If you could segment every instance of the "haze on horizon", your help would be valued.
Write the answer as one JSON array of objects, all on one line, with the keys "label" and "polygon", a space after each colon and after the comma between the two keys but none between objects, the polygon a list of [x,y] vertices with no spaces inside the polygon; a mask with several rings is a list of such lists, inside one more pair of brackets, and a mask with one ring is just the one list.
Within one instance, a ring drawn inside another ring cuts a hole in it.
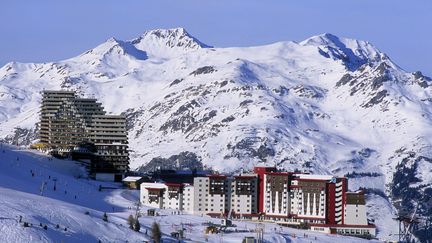
[{"label": "haze on horizon", "polygon": [[222,0],[214,1],[192,0],[175,1],[163,0],[136,0],[125,2],[109,0],[100,0],[92,1],[78,0],[66,2],[53,0],[31,1],[16,0],[0,2],[2,12],[0,19],[2,26],[0,45],[0,67],[10,61],[27,62],[42,62],[57,61],[75,56],[98,45],[110,37],[114,37],[124,40],[135,38],[148,29],[183,27],[192,35],[204,43],[217,47],[246,46],[253,46],[288,40],[301,41],[311,36],[323,33],[331,33],[338,36],[366,40],[390,56],[390,58],[407,71],[421,71],[428,76],[432,76],[432,64],[429,60],[432,55],[432,46],[430,42],[432,35],[430,15],[432,11],[432,1],[424,0],[411,1],[391,0],[378,1],[374,0],[352,1],[337,0],[331,1],[310,0],[298,1],[278,0],[272,1],[248,0]]}]

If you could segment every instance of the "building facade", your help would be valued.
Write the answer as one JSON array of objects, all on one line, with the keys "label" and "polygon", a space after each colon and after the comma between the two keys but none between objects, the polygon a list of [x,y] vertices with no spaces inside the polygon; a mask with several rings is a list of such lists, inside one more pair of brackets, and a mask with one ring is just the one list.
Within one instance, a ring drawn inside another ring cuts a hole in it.
[{"label": "building facade", "polygon": [[162,209],[172,209],[182,211],[189,207],[184,207],[185,202],[190,201],[190,198],[186,197],[186,201],[184,194],[184,185],[180,184],[170,183],[148,183],[146,182],[141,184],[140,202],[144,205]]},{"label": "building facade", "polygon": [[[235,176],[215,175],[194,178],[193,184],[184,184],[178,193],[183,194],[181,201],[175,201],[182,205],[179,209],[189,213],[201,215],[205,214],[216,217],[225,217],[230,214],[233,218],[245,218],[269,221],[284,225],[290,225],[303,228],[308,227],[313,230],[322,232],[347,234],[375,236],[375,226],[368,223],[366,215],[365,197],[363,191],[353,192],[348,192],[347,178],[322,175],[315,175],[287,172],[279,172],[274,168],[255,168],[254,173]],[[159,187],[154,188],[150,186],[141,184],[141,191],[143,204],[160,208],[173,208],[173,206],[165,203],[160,204],[148,201],[148,194]],[[166,201],[166,193],[158,191],[159,197]]]},{"label": "building facade", "polygon": [[239,217],[249,217],[254,216],[258,214],[258,179],[257,175],[250,174],[235,176],[230,184],[231,184],[231,194],[230,192],[231,200],[231,205],[230,209],[234,215],[236,215]]},{"label": "building facade", "polygon": [[99,176],[104,178],[113,177],[117,180],[121,180],[123,175],[128,171],[129,162],[128,143],[126,127],[126,120],[124,116],[107,115],[102,105],[96,99],[82,98],[78,97],[74,91],[62,91],[46,90],[42,92],[42,97],[39,128],[39,139],[45,150],[55,154],[64,155],[68,156],[74,151],[78,153],[83,153],[81,143],[90,143],[94,145],[95,151],[86,151],[87,153],[91,152],[93,156],[91,168],[92,175]]},{"label": "building facade", "polygon": [[269,172],[264,175],[264,186],[263,201],[264,205],[263,212],[266,216],[266,218],[288,218],[290,213],[289,183],[289,173],[285,172]]}]

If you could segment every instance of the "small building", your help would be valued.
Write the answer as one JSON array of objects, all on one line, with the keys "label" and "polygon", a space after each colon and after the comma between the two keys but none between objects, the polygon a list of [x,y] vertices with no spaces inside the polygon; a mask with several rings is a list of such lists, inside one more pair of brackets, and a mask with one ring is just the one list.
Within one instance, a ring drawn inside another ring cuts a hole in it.
[{"label": "small building", "polygon": [[361,190],[354,192],[346,192],[345,206],[344,215],[344,223],[350,225],[368,225],[368,223],[366,213],[366,202],[364,192]]},{"label": "small building", "polygon": [[372,224],[361,225],[355,224],[357,225],[339,224],[311,224],[310,226],[310,230],[313,231],[324,233],[333,234],[338,234],[352,236],[360,237],[364,238],[369,239],[375,236],[376,234],[376,226]]},{"label": "small building", "polygon": [[151,183],[145,182],[140,185],[141,189],[140,201],[143,205],[157,208],[162,209],[173,209],[183,211],[183,184],[173,183]]},{"label": "small building", "polygon": [[150,216],[155,216],[156,214],[156,210],[154,209],[148,209],[147,211],[147,215]]},{"label": "small building", "polygon": [[254,237],[248,236],[244,237],[244,238],[242,242],[243,243],[256,243],[257,241]]},{"label": "small building", "polygon": [[125,186],[130,189],[140,189],[140,185],[145,181],[145,178],[140,176],[127,176],[129,177],[125,177],[122,181]]}]

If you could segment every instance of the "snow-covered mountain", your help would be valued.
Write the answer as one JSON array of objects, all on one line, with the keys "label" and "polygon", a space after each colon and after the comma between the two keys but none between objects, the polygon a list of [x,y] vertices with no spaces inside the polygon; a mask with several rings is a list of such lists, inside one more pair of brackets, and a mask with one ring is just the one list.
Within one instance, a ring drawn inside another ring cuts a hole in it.
[{"label": "snow-covered mountain", "polygon": [[[35,139],[34,132],[41,97],[39,91],[46,89],[69,89],[78,91],[81,95],[98,98],[109,112],[126,114],[129,119],[129,136],[132,153],[131,167],[145,170],[158,165],[175,166],[192,163],[226,172],[234,172],[250,169],[256,164],[263,162],[293,170],[310,171],[314,173],[350,175],[350,189],[367,188],[371,197],[381,197],[388,208],[390,200],[398,210],[412,210],[419,204],[418,214],[425,220],[431,215],[432,178],[431,125],[432,80],[418,72],[410,73],[397,66],[391,59],[368,42],[338,37],[330,34],[315,36],[301,42],[280,42],[263,46],[227,48],[214,48],[202,43],[182,29],[149,30],[137,39],[122,41],[112,38],[79,56],[59,62],[45,63],[9,63],[0,69],[0,136],[10,143],[27,144]],[[381,231],[382,237],[390,231]]]}]

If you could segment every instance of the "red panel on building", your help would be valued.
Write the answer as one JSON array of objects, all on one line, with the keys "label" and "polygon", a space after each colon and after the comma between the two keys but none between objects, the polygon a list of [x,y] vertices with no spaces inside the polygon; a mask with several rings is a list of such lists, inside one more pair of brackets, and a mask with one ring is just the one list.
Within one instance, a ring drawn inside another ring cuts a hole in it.
[{"label": "red panel on building", "polygon": [[258,176],[259,182],[258,192],[259,190],[258,199],[258,212],[260,213],[264,212],[264,175],[267,173],[276,171],[276,168],[274,167],[255,167],[254,170],[254,174],[255,172]]},{"label": "red panel on building", "polygon": [[329,224],[336,224],[335,219],[335,186],[337,186],[333,183],[327,183],[326,185],[327,203],[326,201],[327,207],[327,213],[326,211],[327,216],[326,219],[327,217],[326,223]]}]

